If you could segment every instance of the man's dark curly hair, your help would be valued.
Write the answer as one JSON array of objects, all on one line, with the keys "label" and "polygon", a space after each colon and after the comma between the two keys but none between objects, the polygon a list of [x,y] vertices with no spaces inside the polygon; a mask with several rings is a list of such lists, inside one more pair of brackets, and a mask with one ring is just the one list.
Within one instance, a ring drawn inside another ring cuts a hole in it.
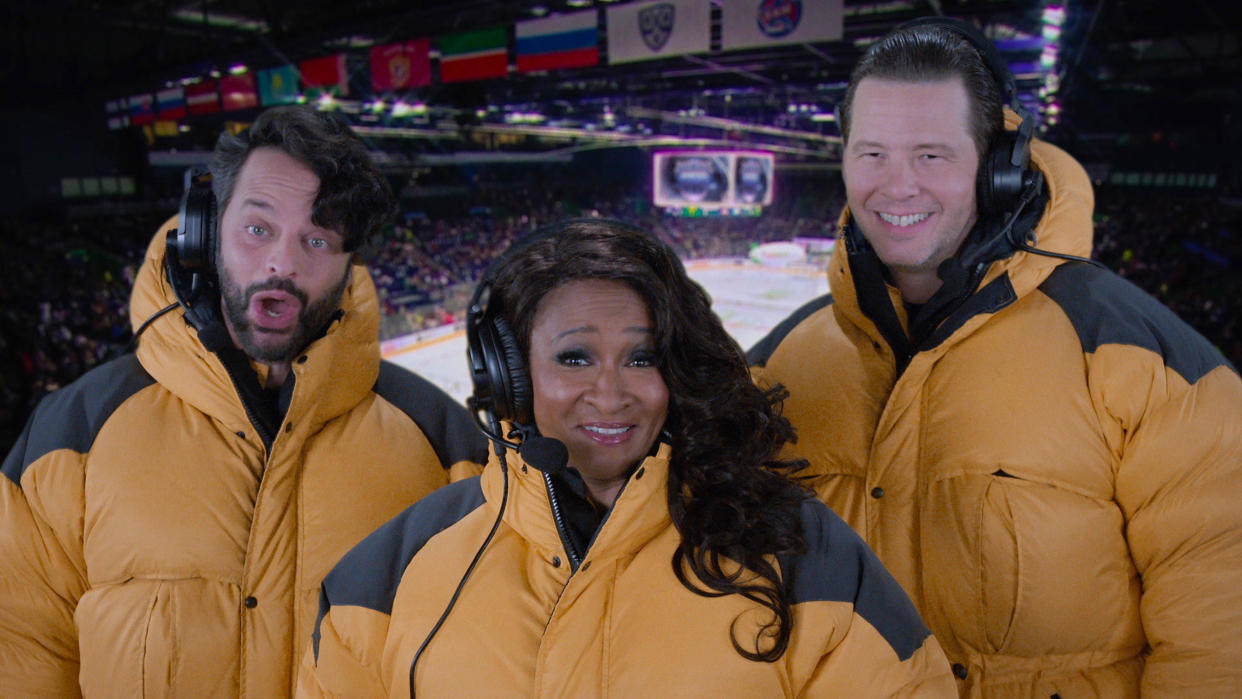
[{"label": "man's dark curly hair", "polygon": [[376,241],[383,226],[391,220],[397,211],[397,205],[388,182],[375,166],[364,143],[344,122],[333,116],[304,106],[274,107],[261,113],[250,127],[237,136],[224,132],[219,137],[209,164],[213,191],[221,216],[229,204],[239,175],[251,152],[264,146],[277,148],[308,167],[319,179],[319,189],[314,202],[311,220],[317,225],[341,234],[346,252],[363,251]]},{"label": "man's dark curly hair", "polygon": [[541,232],[505,256],[494,273],[488,312],[495,302],[514,333],[524,356],[529,360],[529,344],[538,304],[549,291],[567,282],[586,279],[614,280],[629,285],[646,303],[654,324],[657,364],[670,396],[665,430],[671,434],[672,457],[667,488],[669,512],[682,540],[672,559],[673,572],[685,587],[704,596],[742,595],[774,613],[747,649],[733,637],[736,652],[749,659],[773,662],[785,653],[792,629],[791,592],[780,573],[778,560],[806,550],[799,511],[808,493],[786,476],[804,463],[776,461],[781,446],[795,438],[792,426],[779,412],[783,389],[761,390],[752,382],[743,352],[711,309],[708,294],[688,276],[672,249],[651,235],[620,222],[581,218]]}]

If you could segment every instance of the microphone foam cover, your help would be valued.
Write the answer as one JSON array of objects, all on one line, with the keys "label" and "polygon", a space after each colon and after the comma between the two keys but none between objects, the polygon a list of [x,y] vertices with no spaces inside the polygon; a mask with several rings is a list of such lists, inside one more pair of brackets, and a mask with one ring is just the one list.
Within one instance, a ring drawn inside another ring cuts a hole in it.
[{"label": "microphone foam cover", "polygon": [[519,449],[519,454],[526,463],[543,472],[550,474],[555,474],[564,470],[568,462],[568,451],[564,443],[556,439],[540,436],[533,436],[524,440]]},{"label": "microphone foam cover", "polygon": [[223,323],[217,322],[213,322],[198,329],[198,334],[200,341],[209,352],[216,353],[225,348],[232,346],[232,339]]}]

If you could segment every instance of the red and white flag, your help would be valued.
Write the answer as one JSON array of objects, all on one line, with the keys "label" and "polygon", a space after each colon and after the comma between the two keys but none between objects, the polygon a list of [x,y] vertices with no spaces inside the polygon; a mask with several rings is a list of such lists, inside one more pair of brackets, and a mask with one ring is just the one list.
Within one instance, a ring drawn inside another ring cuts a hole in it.
[{"label": "red and white flag", "polygon": [[216,81],[208,79],[186,86],[185,91],[188,112],[193,115],[212,114],[220,111],[219,98]]}]

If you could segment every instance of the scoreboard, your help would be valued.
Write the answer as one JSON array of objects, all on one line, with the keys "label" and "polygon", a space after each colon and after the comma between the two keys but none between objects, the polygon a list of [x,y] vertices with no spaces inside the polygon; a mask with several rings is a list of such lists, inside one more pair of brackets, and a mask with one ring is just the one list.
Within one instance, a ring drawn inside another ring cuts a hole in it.
[{"label": "scoreboard", "polygon": [[696,216],[721,215],[759,215],[763,206],[772,203],[774,158],[771,153],[759,151],[729,150],[670,150],[654,152],[653,157],[653,182],[652,187],[654,204],[675,215]]}]

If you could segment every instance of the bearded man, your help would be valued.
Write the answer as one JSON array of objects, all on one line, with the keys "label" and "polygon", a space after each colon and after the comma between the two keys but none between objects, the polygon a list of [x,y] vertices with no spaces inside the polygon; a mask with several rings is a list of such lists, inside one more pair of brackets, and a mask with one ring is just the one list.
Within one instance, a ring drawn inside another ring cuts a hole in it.
[{"label": "bearded man", "polygon": [[359,138],[337,119],[302,106],[264,111],[245,133],[220,136],[211,161],[211,191],[190,186],[181,214],[155,236],[135,284],[129,310],[140,341],[136,352],[106,363],[40,403],[0,471],[0,686],[11,696],[290,696],[294,691],[295,665],[311,638],[321,580],[341,555],[382,523],[486,457],[485,444],[465,409],[426,381],[380,359],[378,296],[360,256],[397,208],[390,189]]}]

